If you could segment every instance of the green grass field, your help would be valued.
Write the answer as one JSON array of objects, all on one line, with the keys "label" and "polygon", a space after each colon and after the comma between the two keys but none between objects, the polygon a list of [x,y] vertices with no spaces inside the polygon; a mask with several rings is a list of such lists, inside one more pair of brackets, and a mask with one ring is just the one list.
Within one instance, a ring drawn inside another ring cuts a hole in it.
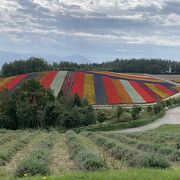
[{"label": "green grass field", "polygon": [[80,179],[97,180],[107,180],[111,179],[116,180],[160,180],[179,180],[180,174],[180,169],[170,169],[166,170],[154,169],[142,169],[144,168],[139,169],[133,168],[134,169],[120,170],[113,170],[100,172],[96,172],[82,173],[84,172],[76,173],[71,173],[58,176],[43,176],[29,177],[19,178],[15,178],[8,176],[1,176],[2,180],[39,180],[43,179],[52,180],[76,180]]},{"label": "green grass field", "polygon": [[0,179],[4,180],[17,179],[65,179],[137,179],[180,179],[180,125],[165,125],[155,130],[139,133],[125,134],[109,132],[83,132],[79,134],[69,131],[65,134],[54,131],[49,132],[40,130],[36,131],[25,130],[23,131],[14,131],[0,130]]}]

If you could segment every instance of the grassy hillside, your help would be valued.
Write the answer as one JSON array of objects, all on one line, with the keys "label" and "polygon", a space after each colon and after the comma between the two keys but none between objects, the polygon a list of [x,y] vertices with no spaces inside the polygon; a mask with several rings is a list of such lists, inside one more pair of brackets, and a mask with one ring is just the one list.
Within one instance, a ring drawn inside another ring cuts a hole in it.
[{"label": "grassy hillside", "polygon": [[[56,176],[60,176],[64,179],[71,179],[71,177],[85,177],[101,179],[103,177],[112,177],[116,178],[120,175],[123,177],[132,178],[132,177],[140,179],[144,177],[150,177],[148,178],[159,177],[159,179],[166,177],[178,177],[179,173],[179,170],[154,170],[157,169],[171,168],[179,169],[180,165],[180,125],[171,126],[167,125],[155,130],[141,133],[128,134],[97,132],[85,132],[78,134],[70,131],[65,134],[58,133],[57,131],[48,132],[44,131],[14,131],[0,130],[0,179],[12,179],[16,176],[37,176],[35,175],[47,176],[51,175]],[[100,173],[78,174],[83,171],[103,171]],[[154,168],[152,169],[133,169],[131,168]],[[147,175],[152,172],[152,176]],[[113,170],[121,170],[119,171],[111,171]],[[59,179],[55,177],[51,179]],[[164,176],[165,173],[168,176]]]},{"label": "grassy hillside", "polygon": [[54,92],[56,97],[60,91],[60,90],[69,95],[77,94],[81,97],[86,97],[90,104],[99,105],[106,105],[129,104],[139,104],[152,103],[158,101],[158,100],[167,98],[179,92],[180,87],[173,84],[148,75],[140,74],[128,74],[107,72],[95,71],[89,71],[85,72],[79,71],[80,72],[56,71],[51,71],[49,72],[42,72],[19,75],[12,77],[5,78],[0,80],[0,91],[4,88],[11,90],[11,91],[17,88],[21,85],[23,81],[33,79],[37,80],[45,88],[51,88]]}]

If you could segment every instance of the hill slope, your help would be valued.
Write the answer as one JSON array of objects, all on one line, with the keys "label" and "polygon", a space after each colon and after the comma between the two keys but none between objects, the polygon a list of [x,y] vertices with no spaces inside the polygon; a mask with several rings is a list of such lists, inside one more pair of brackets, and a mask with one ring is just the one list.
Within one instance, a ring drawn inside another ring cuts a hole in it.
[{"label": "hill slope", "polygon": [[180,87],[170,82],[164,81],[155,77],[149,75],[141,74],[134,74],[114,73],[110,72],[90,71],[69,72],[67,71],[51,71],[49,72],[40,72],[20,75],[3,79],[0,80],[0,91],[4,88],[11,90],[18,88],[23,82],[25,80],[35,79],[37,81],[45,88],[51,88],[54,92],[55,96],[57,96],[60,90],[69,95],[72,95],[76,93],[81,97],[86,97],[91,104],[102,105],[133,104],[139,104],[152,103],[158,101],[158,100],[167,98],[179,92]]}]

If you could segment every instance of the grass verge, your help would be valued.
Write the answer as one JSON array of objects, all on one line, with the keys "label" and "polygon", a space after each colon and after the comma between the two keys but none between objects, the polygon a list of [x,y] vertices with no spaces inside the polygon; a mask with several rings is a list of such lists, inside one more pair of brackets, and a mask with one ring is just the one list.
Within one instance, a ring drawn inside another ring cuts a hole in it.
[{"label": "grass verge", "polygon": [[[159,170],[153,169],[146,169],[142,168],[138,169],[137,168],[134,168],[125,170],[117,171],[107,171],[88,173],[87,172],[81,173],[72,173],[61,176],[55,177],[46,177],[47,180],[75,180],[79,179],[94,180],[107,180],[111,179],[116,180],[179,180],[180,174],[180,169],[173,169],[163,170],[157,169]],[[45,177],[29,177],[31,178],[26,178],[16,179],[16,180],[35,180],[45,179]],[[15,180],[14,178],[10,180]],[[8,180],[10,179],[5,179]]]},{"label": "grass verge", "polygon": [[137,120],[131,120],[133,121],[119,123],[113,124],[102,124],[94,125],[86,127],[79,128],[77,129],[73,129],[77,132],[80,132],[85,130],[86,131],[104,131],[119,130],[123,129],[139,127],[145,125],[146,125],[153,122],[162,117],[165,115],[165,111],[161,111],[160,113],[156,115],[152,115],[147,117],[141,118]]}]

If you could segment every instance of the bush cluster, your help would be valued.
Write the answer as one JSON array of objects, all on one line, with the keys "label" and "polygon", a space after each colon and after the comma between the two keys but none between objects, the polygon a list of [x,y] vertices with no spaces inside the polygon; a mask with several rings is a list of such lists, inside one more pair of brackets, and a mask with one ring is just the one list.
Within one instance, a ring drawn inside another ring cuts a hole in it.
[{"label": "bush cluster", "polygon": [[102,147],[112,156],[117,159],[122,160],[129,166],[136,167],[149,167],[166,168],[170,166],[170,164],[168,160],[160,154],[152,153],[151,154],[152,159],[150,159],[150,157],[149,153],[146,153],[135,148],[125,144],[126,143],[118,143],[115,141],[109,138],[100,135],[96,135],[90,134],[88,136],[98,145]]},{"label": "bush cluster", "polygon": [[30,155],[20,162],[16,170],[15,175],[19,177],[25,176],[23,175],[26,174],[29,176],[40,175],[49,175],[50,173],[49,165],[50,159],[50,153],[53,147],[54,138],[54,134],[52,132],[47,138],[41,141],[36,149],[30,153]]},{"label": "bush cluster", "polygon": [[17,132],[15,133],[11,132],[7,133],[9,134],[2,134],[0,133],[1,136],[0,141],[0,145],[2,145],[11,140],[17,137],[19,133]]},{"label": "bush cluster", "polygon": [[[168,159],[174,161],[178,161],[178,158],[175,156],[178,154],[176,149],[168,145],[164,145],[156,143],[156,144],[138,140],[137,139],[133,139],[126,136],[115,134],[111,133],[113,134],[107,134],[107,136],[121,143],[125,143],[137,149],[147,153],[151,152],[152,155],[155,154],[163,155],[164,156]],[[174,156],[174,160],[173,158]]]},{"label": "bush cluster", "polygon": [[125,109],[123,107],[119,106],[115,109],[115,115],[114,113],[115,122],[127,122],[132,120],[136,120],[142,117],[152,116],[153,115],[157,115],[161,113],[162,112],[164,112],[166,107],[169,108],[175,106],[180,105],[180,98],[171,98],[169,99],[164,101],[160,100],[154,105],[150,105],[146,108],[143,108],[139,106],[135,105],[133,107],[131,110]]},{"label": "bush cluster", "polygon": [[66,134],[67,140],[67,144],[68,144],[71,157],[77,164],[81,170],[89,170],[87,171],[101,170],[106,168],[106,166],[102,159],[98,156],[89,151],[87,148],[80,143],[76,135],[73,131],[68,131]]},{"label": "bush cluster", "polygon": [[20,137],[16,140],[8,145],[7,146],[6,148],[0,151],[0,166],[2,166],[6,165],[6,163],[10,161],[11,157],[18,151],[26,145],[27,145],[32,137],[32,135],[28,134],[27,135]]},{"label": "bush cluster", "polygon": [[0,92],[0,128],[13,129],[36,128],[41,128],[60,127],[61,130],[65,129],[81,127],[82,126],[87,126],[96,123],[96,118],[94,110],[91,106],[86,99],[80,99],[77,94],[71,97],[67,96],[60,91],[60,92],[57,98],[55,98],[53,93],[50,89],[46,90],[40,84],[34,80],[30,80],[24,82],[21,86],[14,91],[10,92],[6,90]]}]

